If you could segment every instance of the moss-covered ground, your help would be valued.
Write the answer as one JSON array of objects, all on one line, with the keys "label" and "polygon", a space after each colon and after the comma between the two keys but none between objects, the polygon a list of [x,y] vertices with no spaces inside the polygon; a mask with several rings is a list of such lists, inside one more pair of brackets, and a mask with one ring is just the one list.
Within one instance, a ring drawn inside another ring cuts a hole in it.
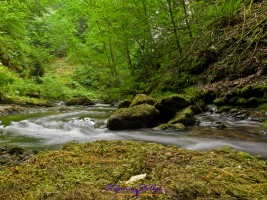
[{"label": "moss-covered ground", "polygon": [[[203,152],[192,151],[172,146],[165,146],[158,144],[147,143],[128,141],[99,141],[97,142],[81,144],[73,142],[65,145],[62,150],[56,150],[46,151],[39,153],[20,165],[14,166],[2,166],[0,169],[0,191],[1,199],[77,199],[136,199],[136,191],[139,187],[138,199],[250,199],[267,199],[267,163],[246,153],[236,151],[229,148],[224,148]],[[147,174],[146,178],[131,185],[124,185],[134,175]],[[127,188],[134,188],[134,190],[126,191]],[[142,183],[143,191],[139,188]],[[109,184],[113,184],[115,186],[107,186]],[[144,185],[148,186],[144,189]],[[157,190],[154,188],[161,188]]]}]

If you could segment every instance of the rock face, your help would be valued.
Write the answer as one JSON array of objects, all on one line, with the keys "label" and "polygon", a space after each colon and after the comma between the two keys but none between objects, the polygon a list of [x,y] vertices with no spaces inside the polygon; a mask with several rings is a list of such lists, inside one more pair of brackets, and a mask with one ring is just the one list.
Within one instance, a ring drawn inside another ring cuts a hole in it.
[{"label": "rock face", "polygon": [[144,94],[137,94],[132,101],[130,105],[130,107],[137,106],[135,105],[145,104],[145,103],[153,106],[156,102],[156,100],[151,97]]},{"label": "rock face", "polygon": [[181,109],[185,108],[190,105],[190,102],[186,99],[183,97],[179,95],[173,95],[162,99],[160,102],[155,105],[155,108],[160,111],[161,121],[166,122],[168,121],[175,116],[176,112],[181,110]]},{"label": "rock face", "polygon": [[181,123],[188,126],[193,125],[195,124],[196,120],[194,116],[194,114],[190,107],[189,107],[185,109],[176,113],[175,117],[168,122],[168,123],[173,124]]},{"label": "rock face", "polygon": [[133,129],[147,127],[152,127],[156,122],[159,115],[159,111],[152,106],[147,104],[140,104],[142,105],[138,105],[128,108],[123,108],[119,109],[108,119],[107,126],[109,129],[114,130]]},{"label": "rock face", "polygon": [[66,105],[80,105],[87,106],[94,105],[95,103],[86,97],[78,97],[80,98],[75,98],[71,99],[66,102]]}]

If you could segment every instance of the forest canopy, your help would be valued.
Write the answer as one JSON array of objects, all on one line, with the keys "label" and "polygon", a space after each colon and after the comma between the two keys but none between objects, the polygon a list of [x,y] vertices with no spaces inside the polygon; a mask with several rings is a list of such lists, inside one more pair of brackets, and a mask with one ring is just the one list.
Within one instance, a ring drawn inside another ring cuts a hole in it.
[{"label": "forest canopy", "polygon": [[[65,85],[71,90],[79,88],[79,94],[89,90],[109,91],[113,95],[117,93],[125,96],[143,91],[148,93],[155,88],[155,80],[159,79],[166,74],[173,73],[173,68],[178,69],[179,81],[174,82],[172,77],[168,88],[160,87],[160,91],[173,90],[190,86],[196,83],[196,76],[204,70],[203,66],[215,61],[217,56],[217,48],[215,44],[219,36],[223,34],[223,28],[237,22],[233,18],[242,9],[249,14],[253,1],[243,0],[129,0],[59,0],[52,1],[46,0],[13,0],[0,2],[0,62],[21,77],[30,81],[30,86],[34,82],[41,85],[52,79],[55,81],[54,76],[58,75],[57,71],[58,65],[52,65],[51,61],[62,58],[66,59],[70,66],[67,70],[69,76],[55,84]],[[205,60],[196,60],[201,52],[209,53],[209,58]],[[66,98],[67,92],[56,98]],[[169,80],[164,80],[167,85]],[[49,98],[49,94],[43,96]]]}]

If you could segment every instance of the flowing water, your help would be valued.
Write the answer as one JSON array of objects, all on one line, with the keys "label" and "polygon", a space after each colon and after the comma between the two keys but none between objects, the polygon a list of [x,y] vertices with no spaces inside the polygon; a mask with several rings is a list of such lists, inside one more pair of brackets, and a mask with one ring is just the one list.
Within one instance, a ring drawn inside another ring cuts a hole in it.
[{"label": "flowing water", "polygon": [[[150,129],[146,129],[119,131],[111,131],[106,128],[106,123],[108,118],[115,110],[115,108],[103,104],[99,104],[92,107],[70,107],[69,112],[52,112],[14,115],[4,116],[0,117],[0,146],[7,144],[14,144],[36,149],[51,149],[58,148],[63,144],[70,141],[75,141],[84,142],[100,140],[134,140],[160,143],[166,145],[175,145],[179,147],[196,150],[206,150],[225,146],[229,146],[235,149],[245,151],[255,155],[260,155],[262,158],[267,159],[267,138],[256,134],[259,123],[254,121],[244,120],[238,120],[223,116],[207,114],[196,116],[201,123],[197,126],[193,126],[189,128],[184,132],[161,131]],[[215,127],[215,121],[220,121],[227,125],[227,129],[219,130]]]}]

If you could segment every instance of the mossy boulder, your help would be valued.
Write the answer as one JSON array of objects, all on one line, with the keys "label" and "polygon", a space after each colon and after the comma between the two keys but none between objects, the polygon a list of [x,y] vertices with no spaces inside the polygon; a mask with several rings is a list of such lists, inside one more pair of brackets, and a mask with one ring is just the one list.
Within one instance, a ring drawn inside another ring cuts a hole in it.
[{"label": "mossy boulder", "polygon": [[128,108],[130,105],[132,101],[127,99],[125,100],[124,100],[118,104],[118,109],[123,108]]},{"label": "mossy boulder", "polygon": [[190,101],[180,95],[171,95],[171,96],[164,98],[158,103],[155,106],[156,109],[160,111],[160,117],[163,122],[167,122],[168,121],[174,116],[176,112],[181,110],[182,109],[187,107],[190,105]]},{"label": "mossy boulder", "polygon": [[252,86],[247,85],[245,86],[244,87],[240,89],[238,93],[241,97],[246,98],[250,97],[253,93]]},{"label": "mossy boulder", "polygon": [[67,101],[66,100],[66,105],[70,105],[68,106],[75,105],[79,105],[88,106],[96,104],[93,102],[93,101],[86,97],[77,97],[79,98],[74,98]]},{"label": "mossy boulder", "polygon": [[266,103],[267,101],[266,99],[257,97],[251,97],[246,99],[241,97],[236,96],[231,99],[230,98],[229,104],[232,105],[237,106],[252,107],[256,107],[261,104],[264,103]]},{"label": "mossy boulder", "polygon": [[238,94],[242,97],[244,98],[257,97],[262,97],[264,96],[265,88],[266,87],[260,86],[253,87],[249,85],[247,85],[245,86],[239,90]]},{"label": "mossy boulder", "polygon": [[246,102],[249,100],[236,96],[234,97],[229,100],[229,104],[234,106],[238,106],[246,104]]},{"label": "mossy boulder", "polygon": [[154,107],[150,105],[146,104],[140,104],[142,105],[137,105],[133,107],[127,108],[123,108],[119,109],[108,119],[107,126],[109,129],[113,130],[134,129],[147,127],[151,127],[155,125],[158,117],[159,115],[159,111]]},{"label": "mossy boulder", "polygon": [[168,122],[168,123],[173,124],[181,123],[188,126],[193,125],[196,123],[196,117],[195,119],[194,114],[190,107],[189,107],[185,109],[176,113],[175,117]]},{"label": "mossy boulder", "polygon": [[145,103],[150,105],[154,105],[156,102],[156,100],[151,97],[144,94],[137,94],[132,101],[129,107],[131,107],[142,104],[146,104]]},{"label": "mossy boulder", "polygon": [[216,106],[220,106],[225,105],[225,99],[223,98],[216,98],[213,102]]},{"label": "mossy boulder", "polygon": [[232,106],[223,106],[219,108],[221,109],[220,110],[223,112],[228,112],[236,107]]},{"label": "mossy boulder", "polygon": [[156,127],[155,129],[158,130],[163,130],[178,131],[183,131],[185,130],[185,126],[181,123],[173,124],[167,123],[163,123],[165,124],[162,124]]}]

